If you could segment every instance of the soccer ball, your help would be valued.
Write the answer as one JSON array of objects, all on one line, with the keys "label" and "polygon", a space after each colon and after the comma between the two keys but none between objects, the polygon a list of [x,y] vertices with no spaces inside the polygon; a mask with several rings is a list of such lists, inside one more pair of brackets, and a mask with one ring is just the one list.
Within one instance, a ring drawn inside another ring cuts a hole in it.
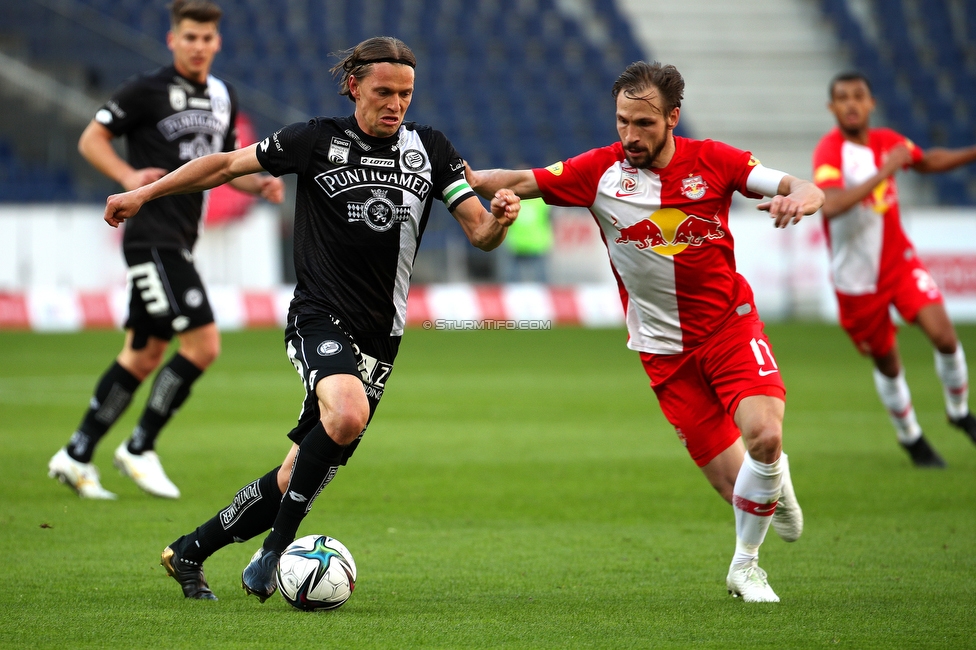
[{"label": "soccer ball", "polygon": [[355,561],[346,547],[336,539],[323,535],[309,535],[296,540],[281,555],[277,570],[277,579],[280,592],[289,604],[300,610],[311,611],[335,609],[347,601],[354,589],[357,573]]}]

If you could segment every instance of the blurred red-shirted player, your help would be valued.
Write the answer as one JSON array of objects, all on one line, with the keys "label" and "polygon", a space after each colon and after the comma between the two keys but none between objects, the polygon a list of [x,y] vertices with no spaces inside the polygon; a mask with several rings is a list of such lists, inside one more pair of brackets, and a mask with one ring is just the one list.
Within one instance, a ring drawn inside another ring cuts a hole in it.
[{"label": "blurred red-shirted player", "polygon": [[613,86],[619,142],[537,170],[468,170],[471,187],[485,197],[506,186],[524,198],[541,196],[553,205],[588,207],[601,229],[626,312],[630,348],[638,352],[665,415],[710,483],[734,508],[737,544],[727,579],[729,592],[749,602],[779,602],[758,565],[758,551],[771,522],[786,542],[796,540],[802,531],[802,514],[791,484],[786,454],[781,454],[785,389],[746,280],[736,272],[733,239],[728,226],[728,213],[734,191],[752,198],[775,197],[758,207],[769,211],[779,228],[819,209],[824,195],[811,183],[762,166],[749,153],[718,142],[674,137],[673,130],[678,122],[685,81],[673,66],[638,62],[628,67]]},{"label": "blurred red-shirted player", "polygon": [[976,147],[953,150],[935,148],[925,151],[890,128],[870,128],[869,121],[876,104],[867,78],[858,72],[839,73],[831,82],[829,107],[838,125],[823,137],[813,153],[814,180],[827,196],[822,210],[831,260],[831,277],[838,300],[841,324],[861,353],[873,357],[875,387],[893,422],[900,443],[919,467],[945,467],[945,462],[928,443],[917,420],[898,351],[889,305],[893,305],[907,322],[918,325],[935,347],[935,367],[943,387],[948,420],[976,442],[976,421],[968,407],[968,374],[964,352],[944,307],[942,295],[901,226],[895,172],[909,167],[924,173],[945,171],[976,160]]}]

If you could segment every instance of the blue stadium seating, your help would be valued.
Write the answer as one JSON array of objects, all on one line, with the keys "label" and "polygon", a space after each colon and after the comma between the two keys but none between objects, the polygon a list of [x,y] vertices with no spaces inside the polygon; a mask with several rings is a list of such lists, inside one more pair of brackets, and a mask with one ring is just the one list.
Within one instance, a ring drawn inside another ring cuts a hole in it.
[{"label": "blue stadium seating", "polygon": [[[961,4],[964,14],[961,29],[954,28],[951,0],[919,0],[913,4],[915,16],[906,15],[906,3],[871,0],[869,4],[873,10],[880,36],[876,45],[869,40],[850,12],[846,0],[821,0],[822,13],[835,27],[839,37],[849,50],[853,64],[871,79],[875,95],[890,125],[924,147],[938,146],[957,147],[970,146],[976,143],[976,70],[967,64],[967,51],[976,41],[976,2],[968,1]],[[971,166],[948,174],[935,175],[932,179],[940,203],[948,205],[976,205],[976,170]]]}]

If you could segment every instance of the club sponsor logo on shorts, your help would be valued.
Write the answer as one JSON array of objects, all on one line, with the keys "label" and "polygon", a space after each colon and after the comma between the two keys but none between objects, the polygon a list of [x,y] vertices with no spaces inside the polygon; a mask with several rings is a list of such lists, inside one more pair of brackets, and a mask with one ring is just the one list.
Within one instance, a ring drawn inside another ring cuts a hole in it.
[{"label": "club sponsor logo on shorts", "polygon": [[361,157],[360,164],[378,167],[391,168],[395,167],[396,162],[392,159],[388,159],[371,157]]},{"label": "club sponsor logo on shorts", "polygon": [[178,332],[182,332],[189,326],[190,322],[190,318],[184,315],[179,315],[172,321],[171,325],[174,331]]},{"label": "club sponsor logo on shorts", "polygon": [[396,223],[408,221],[412,212],[409,206],[397,206],[387,198],[388,191],[384,189],[374,189],[370,191],[374,196],[362,203],[351,202],[347,203],[348,217],[349,223],[362,221],[374,231],[383,232],[390,230]]},{"label": "club sponsor logo on shorts", "polygon": [[342,349],[342,345],[338,342],[334,340],[328,340],[323,342],[318,346],[317,351],[320,356],[331,356],[336,354]]},{"label": "club sponsor logo on shorts", "polygon": [[338,165],[343,165],[347,163],[351,146],[351,142],[340,138],[332,137],[328,154],[329,161]]},{"label": "club sponsor logo on shorts", "polygon": [[200,307],[203,303],[204,299],[203,292],[199,289],[194,287],[187,290],[184,294],[184,302],[186,306],[195,309]]},{"label": "club sponsor logo on shorts", "polygon": [[405,168],[410,171],[415,172],[422,170],[426,166],[427,160],[423,152],[416,149],[409,149],[404,152],[402,156],[402,163]]},{"label": "club sponsor logo on shorts", "polygon": [[701,175],[692,175],[687,178],[683,179],[681,193],[689,199],[694,200],[701,199],[705,195],[708,185],[703,180]]},{"label": "club sponsor logo on shorts", "polygon": [[187,94],[184,88],[177,86],[169,86],[169,99],[171,107],[176,111],[182,111],[187,108]]}]

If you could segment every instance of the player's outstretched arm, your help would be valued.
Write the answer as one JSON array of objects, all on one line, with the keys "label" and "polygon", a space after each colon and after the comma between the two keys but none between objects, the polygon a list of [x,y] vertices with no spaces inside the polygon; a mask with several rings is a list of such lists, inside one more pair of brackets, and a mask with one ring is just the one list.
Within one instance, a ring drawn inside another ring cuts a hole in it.
[{"label": "player's outstretched arm", "polygon": [[826,197],[822,211],[823,218],[828,220],[845,213],[870,195],[880,183],[891,176],[899,170],[911,164],[912,154],[906,146],[898,145],[891,149],[880,169],[873,175],[858,185],[842,188],[828,188],[825,192]]},{"label": "player's outstretched arm", "polygon": [[923,173],[937,173],[951,170],[963,165],[976,161],[976,146],[955,149],[933,148],[925,151],[924,157],[912,166],[916,171]]},{"label": "player's outstretched arm", "polygon": [[522,198],[538,198],[542,195],[532,170],[511,170],[499,169],[474,171],[465,160],[465,176],[472,189],[483,198],[491,200],[500,189],[509,189]]},{"label": "player's outstretched arm", "polygon": [[756,208],[769,212],[777,228],[784,228],[791,223],[796,224],[806,215],[814,214],[824,204],[825,196],[823,191],[810,181],[787,175],[780,180],[777,194],[769,200],[759,204]]},{"label": "player's outstretched arm", "polygon": [[154,182],[134,190],[108,197],[104,217],[105,221],[115,228],[126,219],[134,216],[146,202],[163,196],[197,192],[215,187],[243,175],[256,173],[264,170],[256,158],[256,144],[233,152],[211,154],[191,161]]},{"label": "player's outstretched arm", "polygon": [[453,212],[453,216],[459,222],[472,245],[482,250],[489,251],[500,245],[504,239],[508,228],[516,219],[520,208],[520,198],[509,189],[499,189],[491,199],[490,211],[486,211],[479,200],[472,196],[460,203]]}]

